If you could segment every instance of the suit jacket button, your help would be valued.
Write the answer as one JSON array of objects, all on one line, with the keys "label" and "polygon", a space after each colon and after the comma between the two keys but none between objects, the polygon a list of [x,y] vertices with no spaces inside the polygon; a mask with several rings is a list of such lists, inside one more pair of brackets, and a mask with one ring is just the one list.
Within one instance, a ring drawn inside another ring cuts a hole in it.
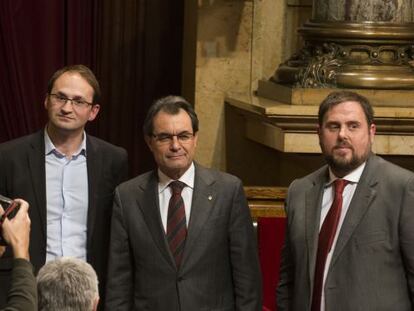
[{"label": "suit jacket button", "polygon": [[177,281],[180,282],[184,280],[184,278],[182,277],[178,277]]}]

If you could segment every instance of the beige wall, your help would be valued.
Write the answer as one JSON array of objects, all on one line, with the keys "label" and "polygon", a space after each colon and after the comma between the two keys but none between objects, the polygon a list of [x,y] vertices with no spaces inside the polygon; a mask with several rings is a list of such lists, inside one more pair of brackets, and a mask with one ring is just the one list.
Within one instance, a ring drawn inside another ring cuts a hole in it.
[{"label": "beige wall", "polygon": [[[245,112],[229,105],[225,108],[224,101],[226,97],[241,98],[245,96],[253,96],[259,80],[270,78],[279,64],[298,51],[302,43],[296,31],[311,15],[311,0],[253,0],[249,1],[235,0],[187,0],[184,48],[183,95],[194,103],[199,116],[201,129],[196,160],[204,165],[228,171],[240,177],[246,185],[258,185],[287,186],[293,179],[306,174],[325,163],[319,154],[306,154],[284,153],[254,142],[245,137]],[[414,171],[414,166],[411,156],[386,156],[387,160]]]},{"label": "beige wall", "polygon": [[257,87],[258,80],[271,77],[278,64],[290,56],[297,48],[300,42],[296,35],[296,28],[309,16],[310,8],[307,1],[289,0],[254,0],[250,1],[234,0],[198,0],[198,2],[188,0],[186,8],[186,31],[184,43],[185,54],[184,58],[183,91],[184,96],[194,101],[196,110],[199,116],[200,124],[199,142],[196,160],[207,166],[225,170],[226,166],[225,159],[226,148],[224,122],[224,98],[228,96],[253,94]]}]

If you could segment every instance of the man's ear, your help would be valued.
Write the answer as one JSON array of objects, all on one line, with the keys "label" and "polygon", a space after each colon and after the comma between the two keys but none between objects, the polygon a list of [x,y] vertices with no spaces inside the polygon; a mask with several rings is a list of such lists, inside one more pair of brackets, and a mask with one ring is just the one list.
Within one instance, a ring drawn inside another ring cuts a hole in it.
[{"label": "man's ear", "polygon": [[100,105],[98,104],[94,104],[91,108],[91,110],[89,116],[88,121],[93,121],[96,117],[97,116],[100,109]]},{"label": "man's ear", "polygon": [[318,124],[316,128],[316,130],[319,137],[321,134],[321,130],[322,132],[321,126]]},{"label": "man's ear", "polygon": [[194,141],[194,146],[196,147],[197,146],[198,138],[198,131],[194,133],[194,139],[193,137]]},{"label": "man's ear", "polygon": [[92,311],[97,311],[98,303],[99,305],[100,298],[98,295],[94,300],[93,304],[93,308]]},{"label": "man's ear", "polygon": [[376,131],[376,126],[375,124],[371,124],[369,129],[370,137],[371,144],[375,143],[374,142],[374,138]]},{"label": "man's ear", "polygon": [[153,150],[152,145],[151,137],[150,137],[146,135],[145,134],[144,139],[148,147],[151,151]]},{"label": "man's ear", "polygon": [[47,93],[44,100],[44,107],[47,111],[48,107],[49,96]]}]

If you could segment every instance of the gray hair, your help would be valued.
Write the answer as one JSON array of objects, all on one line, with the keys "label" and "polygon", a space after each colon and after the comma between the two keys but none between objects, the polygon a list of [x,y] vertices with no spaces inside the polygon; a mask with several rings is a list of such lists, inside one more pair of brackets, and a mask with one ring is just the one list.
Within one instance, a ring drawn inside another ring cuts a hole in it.
[{"label": "gray hair", "polygon": [[193,133],[197,132],[199,128],[199,121],[196,113],[192,105],[186,100],[180,96],[170,95],[165,97],[164,97],[157,100],[151,105],[147,113],[143,126],[143,132],[145,136],[149,136],[153,135],[153,120],[157,114],[157,113],[161,111],[171,115],[175,115],[179,113],[182,108],[189,116],[191,120],[192,125]]},{"label": "gray hair", "polygon": [[63,257],[49,262],[39,270],[37,281],[39,301],[39,311],[89,311],[93,310],[95,299],[99,297],[98,288],[98,281],[96,273],[90,264],[80,259],[68,257]]}]

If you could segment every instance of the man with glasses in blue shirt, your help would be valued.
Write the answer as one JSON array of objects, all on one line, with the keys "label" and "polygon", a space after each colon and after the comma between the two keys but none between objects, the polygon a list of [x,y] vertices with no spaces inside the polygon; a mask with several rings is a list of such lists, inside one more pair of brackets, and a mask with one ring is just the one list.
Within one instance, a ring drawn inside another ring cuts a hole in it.
[{"label": "man with glasses in blue shirt", "polygon": [[169,96],[155,102],[150,108],[143,126],[146,141],[158,166],[158,170],[148,172],[120,185],[115,192],[112,220],[106,310],[192,311],[197,310],[231,310],[261,311],[261,284],[257,250],[252,222],[241,181],[234,176],[203,167],[193,161],[198,138],[198,118],[193,108],[183,97]]},{"label": "man with glasses in blue shirt", "polygon": [[[30,258],[36,271],[48,261],[64,256],[76,257],[89,262],[97,272],[99,278],[102,298],[107,266],[107,251],[109,240],[109,228],[112,209],[113,192],[116,186],[127,177],[127,151],[85,133],[85,125],[96,118],[100,109],[100,89],[98,81],[90,69],[82,65],[75,65],[62,68],[53,75],[49,82],[44,104],[49,120],[44,130],[0,145],[0,194],[12,197],[21,197],[28,201],[31,207],[29,212],[32,222],[30,252]],[[8,282],[6,277],[9,266],[6,260],[0,262],[0,298],[7,292]]]}]

